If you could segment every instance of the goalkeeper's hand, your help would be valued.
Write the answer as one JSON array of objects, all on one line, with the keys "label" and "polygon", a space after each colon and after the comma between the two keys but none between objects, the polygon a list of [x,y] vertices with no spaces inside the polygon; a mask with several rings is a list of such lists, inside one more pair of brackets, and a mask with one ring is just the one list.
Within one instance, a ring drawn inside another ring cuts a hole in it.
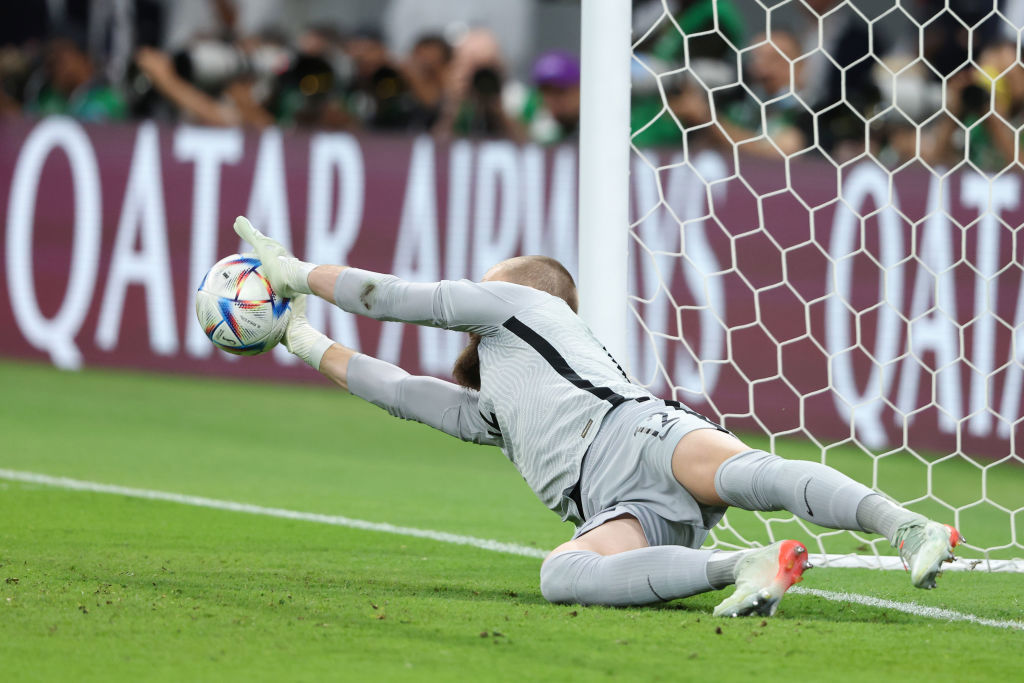
[{"label": "goalkeeper's hand", "polygon": [[284,298],[293,298],[299,295],[311,293],[308,283],[308,274],[317,266],[299,260],[295,257],[279,243],[261,233],[243,216],[238,216],[233,226],[236,233],[243,239],[252,245],[262,265],[262,270],[277,295]]},{"label": "goalkeeper's hand", "polygon": [[291,302],[292,314],[284,336],[283,342],[287,349],[315,370],[319,370],[321,361],[325,353],[335,342],[311,326],[306,316],[307,295],[301,294],[294,297]]}]

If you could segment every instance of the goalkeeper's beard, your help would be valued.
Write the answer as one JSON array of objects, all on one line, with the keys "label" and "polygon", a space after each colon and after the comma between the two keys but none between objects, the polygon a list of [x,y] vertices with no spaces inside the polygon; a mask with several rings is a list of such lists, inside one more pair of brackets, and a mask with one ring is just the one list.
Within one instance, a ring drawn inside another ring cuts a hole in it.
[{"label": "goalkeeper's beard", "polygon": [[469,334],[470,339],[468,344],[460,353],[453,367],[452,374],[457,384],[475,390],[480,391],[480,374],[478,348],[481,338],[479,334]]}]

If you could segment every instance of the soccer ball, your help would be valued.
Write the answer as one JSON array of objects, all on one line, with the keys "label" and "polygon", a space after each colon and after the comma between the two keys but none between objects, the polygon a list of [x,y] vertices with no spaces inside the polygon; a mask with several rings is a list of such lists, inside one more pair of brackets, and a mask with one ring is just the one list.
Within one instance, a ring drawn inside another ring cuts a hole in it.
[{"label": "soccer ball", "polygon": [[199,322],[208,337],[219,348],[235,355],[255,355],[271,350],[282,338],[291,316],[291,301],[277,295],[262,272],[260,260],[251,254],[234,254],[219,261],[210,269],[201,282],[196,297],[196,311]]}]

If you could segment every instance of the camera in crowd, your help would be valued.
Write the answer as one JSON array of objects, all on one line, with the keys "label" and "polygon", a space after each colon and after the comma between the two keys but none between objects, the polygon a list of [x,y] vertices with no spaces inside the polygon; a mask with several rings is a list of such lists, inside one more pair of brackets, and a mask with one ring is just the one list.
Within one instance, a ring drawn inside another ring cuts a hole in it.
[{"label": "camera in crowd", "polygon": [[220,92],[228,83],[241,78],[251,78],[258,82],[270,81],[289,70],[295,58],[294,52],[282,45],[266,42],[247,53],[232,44],[213,40],[196,41],[185,49],[175,54],[173,59],[176,70],[180,76],[194,85],[210,93]]},{"label": "camera in crowd", "polygon": [[473,96],[482,101],[489,101],[494,99],[500,97],[503,85],[503,80],[499,71],[492,67],[486,66],[478,69],[472,75],[470,86],[470,90]]}]

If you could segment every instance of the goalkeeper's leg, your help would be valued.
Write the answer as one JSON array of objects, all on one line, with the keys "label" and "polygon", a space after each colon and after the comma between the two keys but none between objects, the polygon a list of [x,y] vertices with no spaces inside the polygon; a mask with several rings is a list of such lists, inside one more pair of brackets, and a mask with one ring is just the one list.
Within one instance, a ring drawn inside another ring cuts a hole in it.
[{"label": "goalkeeper's leg", "polygon": [[541,566],[541,589],[545,598],[551,602],[625,606],[655,603],[718,589],[734,582],[734,568],[743,553],[727,553],[669,545],[649,546],[641,524],[635,517],[625,515],[609,521],[553,550]]},{"label": "goalkeeper's leg", "polygon": [[787,460],[763,451],[751,449],[733,436],[715,430],[705,429],[690,433],[681,439],[673,454],[673,475],[699,502],[709,505],[729,505],[747,510],[768,511],[784,509],[803,519],[825,527],[869,532],[884,536],[897,548],[910,571],[913,585],[931,589],[942,562],[952,560],[952,549],[961,539],[956,530],[894,504],[864,485],[823,464],[797,460]]},{"label": "goalkeeper's leg", "polygon": [[772,615],[787,589],[802,578],[803,573],[809,566],[804,547],[797,541],[782,541],[761,549],[736,552],[724,552],[669,545],[648,546],[643,530],[637,518],[627,515],[612,520],[559,547],[548,556],[541,568],[541,591],[550,602],[630,606],[662,602],[722,588],[735,582],[737,590],[714,610],[715,616]]}]

